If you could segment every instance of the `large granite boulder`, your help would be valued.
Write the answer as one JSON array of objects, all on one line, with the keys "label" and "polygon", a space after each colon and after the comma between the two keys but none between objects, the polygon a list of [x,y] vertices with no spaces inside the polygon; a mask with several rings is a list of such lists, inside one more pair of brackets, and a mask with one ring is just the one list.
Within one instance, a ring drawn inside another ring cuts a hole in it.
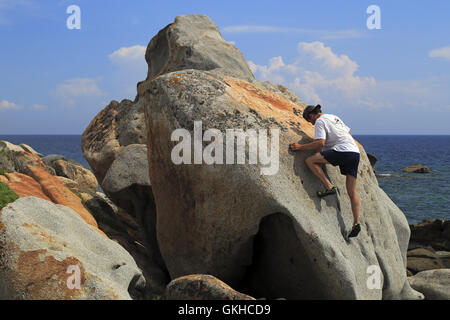
[{"label": "large granite boulder", "polygon": [[431,247],[425,247],[421,248],[417,248],[412,250],[407,251],[407,268],[413,275],[420,272],[428,270],[445,268],[445,266],[439,257]]},{"label": "large granite boulder", "polygon": [[0,299],[62,299],[122,299],[139,298],[145,282],[141,272],[132,258],[120,245],[98,233],[70,208],[34,197],[25,197],[17,200],[0,211]]},{"label": "large granite boulder", "polygon": [[[405,216],[379,187],[368,158],[362,146],[357,190],[360,196],[362,231],[358,237],[349,241],[344,237],[352,226],[351,206],[345,190],[345,177],[334,167],[327,167],[328,176],[341,189],[341,196],[318,199],[314,193],[322,186],[303,162],[310,152],[291,154],[288,150],[288,144],[293,141],[310,142],[314,135],[314,128],[301,117],[302,107],[284,97],[240,79],[226,76],[219,73],[195,70],[184,70],[161,75],[140,85],[144,94],[148,136],[147,140],[150,175],[157,213],[157,234],[161,253],[172,278],[195,273],[213,274],[238,289],[244,285],[252,296],[268,297],[343,299],[421,299],[421,294],[411,289],[406,278],[406,253],[410,232]],[[273,151],[272,169],[267,167],[268,163],[248,164],[250,151],[247,146],[245,164],[225,164],[225,149],[237,151],[237,144],[215,134],[218,155],[216,164],[175,164],[172,160],[172,149],[178,144],[172,141],[172,133],[183,127],[197,146],[215,149],[215,144],[209,145],[212,137],[201,139],[205,130],[214,128],[225,134],[227,129],[277,130],[270,134],[272,143],[280,143],[279,152]],[[380,267],[383,286],[379,289],[368,289],[367,282],[371,266]],[[195,121],[202,121],[202,127],[195,130]]]},{"label": "large granite boulder", "polygon": [[172,280],[168,285],[165,294],[165,298],[168,300],[255,300],[254,298],[239,292],[233,289],[222,281],[210,275],[194,274],[196,275],[188,275]]},{"label": "large granite boulder", "polygon": [[162,74],[178,70],[190,69],[207,70],[217,70],[225,74],[252,81],[254,77],[241,52],[230,43],[223,39],[217,26],[206,15],[182,15],[176,17],[174,22],[170,24],[163,29],[152,39],[147,48],[145,58],[148,64],[148,71],[147,80]]},{"label": "large granite boulder", "polygon": [[419,291],[423,293],[426,300],[450,300],[450,269],[440,269],[436,270],[430,270],[421,272],[412,277],[408,277],[409,282],[414,289]]},{"label": "large granite boulder", "polygon": [[410,225],[411,233],[411,237],[410,242],[411,245],[432,246],[435,250],[439,250],[450,251],[450,220],[434,219],[426,219],[421,222],[414,224]]}]

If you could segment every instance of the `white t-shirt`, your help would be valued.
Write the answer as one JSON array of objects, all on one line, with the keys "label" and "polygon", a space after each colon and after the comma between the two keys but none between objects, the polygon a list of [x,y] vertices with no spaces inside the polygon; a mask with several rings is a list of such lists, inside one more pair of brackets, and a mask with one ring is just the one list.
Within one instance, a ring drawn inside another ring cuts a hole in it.
[{"label": "white t-shirt", "polygon": [[315,139],[325,139],[325,144],[324,149],[327,150],[332,149],[336,151],[343,152],[355,152],[360,153],[359,149],[350,133],[350,128],[346,126],[342,120],[335,115],[329,114],[324,114],[318,118],[315,123]]}]

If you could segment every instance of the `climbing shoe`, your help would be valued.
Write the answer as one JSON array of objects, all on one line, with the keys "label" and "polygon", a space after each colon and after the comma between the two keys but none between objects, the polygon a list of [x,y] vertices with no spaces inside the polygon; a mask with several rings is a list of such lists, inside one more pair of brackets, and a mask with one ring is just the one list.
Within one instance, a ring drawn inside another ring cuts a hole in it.
[{"label": "climbing shoe", "polygon": [[339,189],[335,186],[334,186],[330,189],[325,189],[322,191],[318,191],[317,194],[319,197],[329,196],[328,195],[336,194],[336,191]]},{"label": "climbing shoe", "polygon": [[359,233],[361,230],[360,224],[359,223],[355,225],[354,225],[351,231],[348,236],[349,238],[352,237],[356,237]]}]

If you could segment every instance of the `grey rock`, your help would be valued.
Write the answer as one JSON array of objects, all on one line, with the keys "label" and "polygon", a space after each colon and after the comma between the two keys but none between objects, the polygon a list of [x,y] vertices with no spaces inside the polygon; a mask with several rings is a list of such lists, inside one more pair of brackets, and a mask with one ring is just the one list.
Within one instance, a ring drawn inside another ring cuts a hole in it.
[{"label": "grey rock", "polygon": [[147,149],[145,144],[133,144],[123,147],[109,169],[102,183],[102,188],[109,193],[113,193],[129,187],[135,184],[151,187],[148,170]]},{"label": "grey rock", "polygon": [[163,29],[152,39],[147,48],[145,56],[148,66],[148,71],[147,80],[162,74],[185,69],[214,70],[221,73],[253,81],[254,77],[250,69],[241,52],[231,44],[223,39],[217,26],[206,15],[181,15],[176,17],[174,22],[170,24]]},{"label": "grey rock", "polygon": [[[48,201],[33,197],[27,197],[18,199],[0,212],[0,245],[1,249],[0,262],[0,299],[122,299],[139,298],[139,294],[145,285],[145,279],[133,259],[124,248],[115,242],[102,235],[92,227],[85,223],[81,217],[71,209],[61,205],[56,205]],[[69,287],[68,283],[76,284],[69,277],[75,273],[68,268],[73,265],[79,268],[81,280],[79,289]]]},{"label": "grey rock", "polygon": [[408,278],[410,284],[414,289],[423,293],[426,300],[450,300],[450,269],[441,269],[437,270],[432,270],[424,271],[419,273],[414,276]]},{"label": "grey rock", "polygon": [[[328,166],[326,170],[332,182],[340,188],[341,195],[320,199],[314,194],[322,186],[303,162],[310,152],[291,154],[288,150],[288,143],[301,139],[302,143],[312,141],[314,128],[301,117],[302,107],[286,98],[245,81],[211,72],[195,70],[184,70],[161,75],[140,85],[144,97],[148,132],[149,168],[157,214],[157,236],[162,256],[172,278],[190,274],[212,274],[241,291],[257,297],[300,299],[421,299],[422,295],[411,288],[406,278],[406,254],[410,232],[406,218],[379,186],[364,149],[360,145],[361,157],[357,189],[360,196],[362,231],[356,239],[346,240],[352,221],[351,205],[345,190],[345,177],[341,175],[338,168]],[[193,135],[194,121],[202,120],[203,130],[214,128],[225,134],[225,129],[279,129],[279,169],[275,175],[261,175],[262,165],[238,164],[221,165],[217,164],[175,165],[171,159],[172,148],[177,144],[170,139],[175,129],[183,128]],[[368,266],[380,266],[382,277],[382,290],[367,288]]]}]

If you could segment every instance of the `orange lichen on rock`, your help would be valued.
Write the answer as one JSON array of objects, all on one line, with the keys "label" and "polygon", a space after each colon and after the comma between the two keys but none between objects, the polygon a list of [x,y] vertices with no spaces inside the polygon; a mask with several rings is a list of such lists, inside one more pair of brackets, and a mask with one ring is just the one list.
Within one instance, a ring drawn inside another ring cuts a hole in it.
[{"label": "orange lichen on rock", "polygon": [[243,80],[235,78],[227,77],[226,82],[231,86],[227,88],[227,93],[235,100],[239,103],[244,104],[264,117],[270,118],[272,117],[287,128],[291,128],[291,123],[298,123],[301,127],[302,131],[312,139],[314,136],[314,126],[298,115],[294,113],[295,109],[304,110],[302,106],[296,104],[284,97],[265,89],[257,87]]},{"label": "orange lichen on rock", "polygon": [[82,287],[86,281],[84,268],[81,262],[76,257],[68,257],[60,262],[52,256],[48,255],[45,249],[35,250],[21,252],[17,262],[17,268],[14,281],[15,291],[25,293],[27,298],[36,299],[55,299],[68,300],[72,299],[83,292],[82,289],[70,289],[66,282],[71,274],[67,273],[69,266],[78,266],[80,270],[80,283]]},{"label": "orange lichen on rock", "polygon": [[15,172],[16,173],[6,173],[5,175],[7,179],[6,183],[19,197],[23,197],[32,196],[51,201],[49,197],[47,197],[42,188],[40,184],[31,177],[24,174]]},{"label": "orange lichen on rock", "polygon": [[98,227],[97,223],[91,214],[84,207],[81,201],[81,199],[66,187],[63,184],[60,180],[50,174],[46,171],[42,169],[37,167],[29,166],[30,174],[40,185],[45,194],[49,197],[52,202],[66,206],[72,209],[80,215],[86,223],[90,224],[96,228]]}]

